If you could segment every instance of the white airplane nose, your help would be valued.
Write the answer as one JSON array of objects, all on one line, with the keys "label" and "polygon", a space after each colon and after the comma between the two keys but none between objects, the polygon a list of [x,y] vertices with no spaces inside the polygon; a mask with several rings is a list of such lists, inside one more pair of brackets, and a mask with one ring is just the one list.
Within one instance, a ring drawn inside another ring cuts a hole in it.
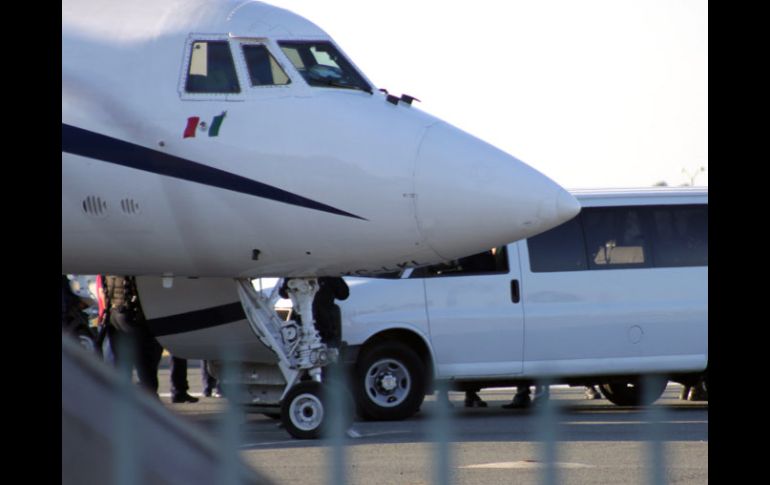
[{"label": "white airplane nose", "polygon": [[580,212],[581,208],[580,204],[577,199],[568,192],[562,188],[557,198],[557,214],[560,214],[557,218],[564,214],[572,214],[564,222],[576,216]]},{"label": "white airplane nose", "polygon": [[415,193],[418,227],[425,242],[442,258],[453,259],[538,234],[573,218],[580,210],[579,202],[569,193],[550,179],[526,164],[494,147],[448,124],[442,122],[432,125],[427,131],[420,146],[415,169]]}]

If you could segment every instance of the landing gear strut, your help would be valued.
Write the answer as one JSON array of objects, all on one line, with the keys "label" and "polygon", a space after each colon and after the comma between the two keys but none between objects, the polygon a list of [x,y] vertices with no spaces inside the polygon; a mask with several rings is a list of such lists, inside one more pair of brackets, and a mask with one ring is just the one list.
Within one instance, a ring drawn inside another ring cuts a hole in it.
[{"label": "landing gear strut", "polygon": [[[275,383],[260,382],[256,379],[248,384],[258,395],[263,396],[258,404],[276,411],[280,405],[282,425],[294,438],[311,439],[319,437],[324,429],[328,413],[326,409],[322,384],[323,376],[322,367],[337,360],[338,349],[330,349],[322,342],[314,324],[312,309],[313,300],[318,289],[318,281],[314,278],[295,278],[288,281],[287,287],[295,312],[301,316],[301,323],[293,320],[285,321],[278,316],[273,307],[278,298],[278,288],[282,285],[281,280],[268,298],[255,290],[249,279],[237,279],[238,292],[250,325],[263,344],[275,352],[277,360],[276,364],[285,383],[281,392],[277,393]],[[270,385],[273,392],[267,390]]]}]

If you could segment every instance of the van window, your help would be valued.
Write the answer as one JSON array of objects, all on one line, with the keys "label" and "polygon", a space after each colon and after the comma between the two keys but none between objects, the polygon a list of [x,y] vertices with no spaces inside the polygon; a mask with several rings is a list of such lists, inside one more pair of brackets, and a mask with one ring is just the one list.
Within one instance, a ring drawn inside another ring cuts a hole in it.
[{"label": "van window", "polygon": [[243,45],[242,47],[248,70],[251,83],[252,86],[285,85],[291,83],[287,75],[270,54],[265,45]]},{"label": "van window", "polygon": [[413,272],[410,278],[420,278],[442,276],[460,276],[499,273],[509,273],[508,260],[506,246],[491,249],[491,250],[439,264],[417,268]]},{"label": "van window", "polygon": [[636,207],[606,207],[604,208],[586,208],[581,215],[583,222],[585,237],[588,253],[589,269],[604,269],[650,267],[648,244],[643,232],[642,215],[642,208]]},{"label": "van window", "polygon": [[653,241],[652,248],[652,256],[656,267],[708,266],[708,206],[700,206],[678,206],[656,207],[652,208]]},{"label": "van window", "polygon": [[188,73],[185,85],[186,92],[193,93],[240,93],[240,88],[231,51],[227,41],[194,41],[191,46],[190,62],[188,68]]},{"label": "van window", "polygon": [[399,270],[400,271],[395,271],[383,273],[379,273],[362,275],[354,275],[360,277],[365,277],[377,279],[400,279],[403,271]]},{"label": "van window", "polygon": [[543,233],[527,239],[527,244],[529,255],[530,267],[532,272],[546,272],[579,271],[588,269],[583,232],[580,221],[580,217],[576,217],[571,220]]}]

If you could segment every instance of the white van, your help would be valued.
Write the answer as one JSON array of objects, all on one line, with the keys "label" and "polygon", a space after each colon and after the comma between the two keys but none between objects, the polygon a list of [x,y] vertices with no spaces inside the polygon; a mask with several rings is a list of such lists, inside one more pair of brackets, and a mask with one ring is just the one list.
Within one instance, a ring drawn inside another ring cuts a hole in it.
[{"label": "white van", "polygon": [[[354,365],[353,392],[361,415],[371,419],[404,419],[418,410],[434,378],[450,380],[456,390],[518,384],[548,377],[554,383],[601,385],[606,398],[619,405],[645,404],[639,385],[641,376],[653,375],[690,385],[707,380],[708,357],[708,188],[657,189],[574,191],[583,208],[578,217],[541,235],[450,263],[410,270],[380,278],[347,278],[352,296],[341,303],[346,360]],[[665,386],[645,395],[661,396]]]}]

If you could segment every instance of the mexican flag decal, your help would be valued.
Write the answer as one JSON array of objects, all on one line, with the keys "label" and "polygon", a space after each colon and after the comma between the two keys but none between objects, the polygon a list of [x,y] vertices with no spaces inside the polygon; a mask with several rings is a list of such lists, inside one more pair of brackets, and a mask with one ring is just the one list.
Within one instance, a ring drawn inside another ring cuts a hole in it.
[{"label": "mexican flag decal", "polygon": [[219,115],[214,117],[211,123],[208,134],[211,137],[218,136],[220,128],[226,115],[226,111],[224,111]]},{"label": "mexican flag decal", "polygon": [[[198,126],[201,118],[197,116],[192,116],[187,119],[187,123],[183,134],[183,138],[195,137],[196,133],[196,129]],[[213,137],[218,136],[222,124],[226,115],[226,111],[224,111],[219,115],[218,115],[213,118],[208,131],[208,136]]]}]

